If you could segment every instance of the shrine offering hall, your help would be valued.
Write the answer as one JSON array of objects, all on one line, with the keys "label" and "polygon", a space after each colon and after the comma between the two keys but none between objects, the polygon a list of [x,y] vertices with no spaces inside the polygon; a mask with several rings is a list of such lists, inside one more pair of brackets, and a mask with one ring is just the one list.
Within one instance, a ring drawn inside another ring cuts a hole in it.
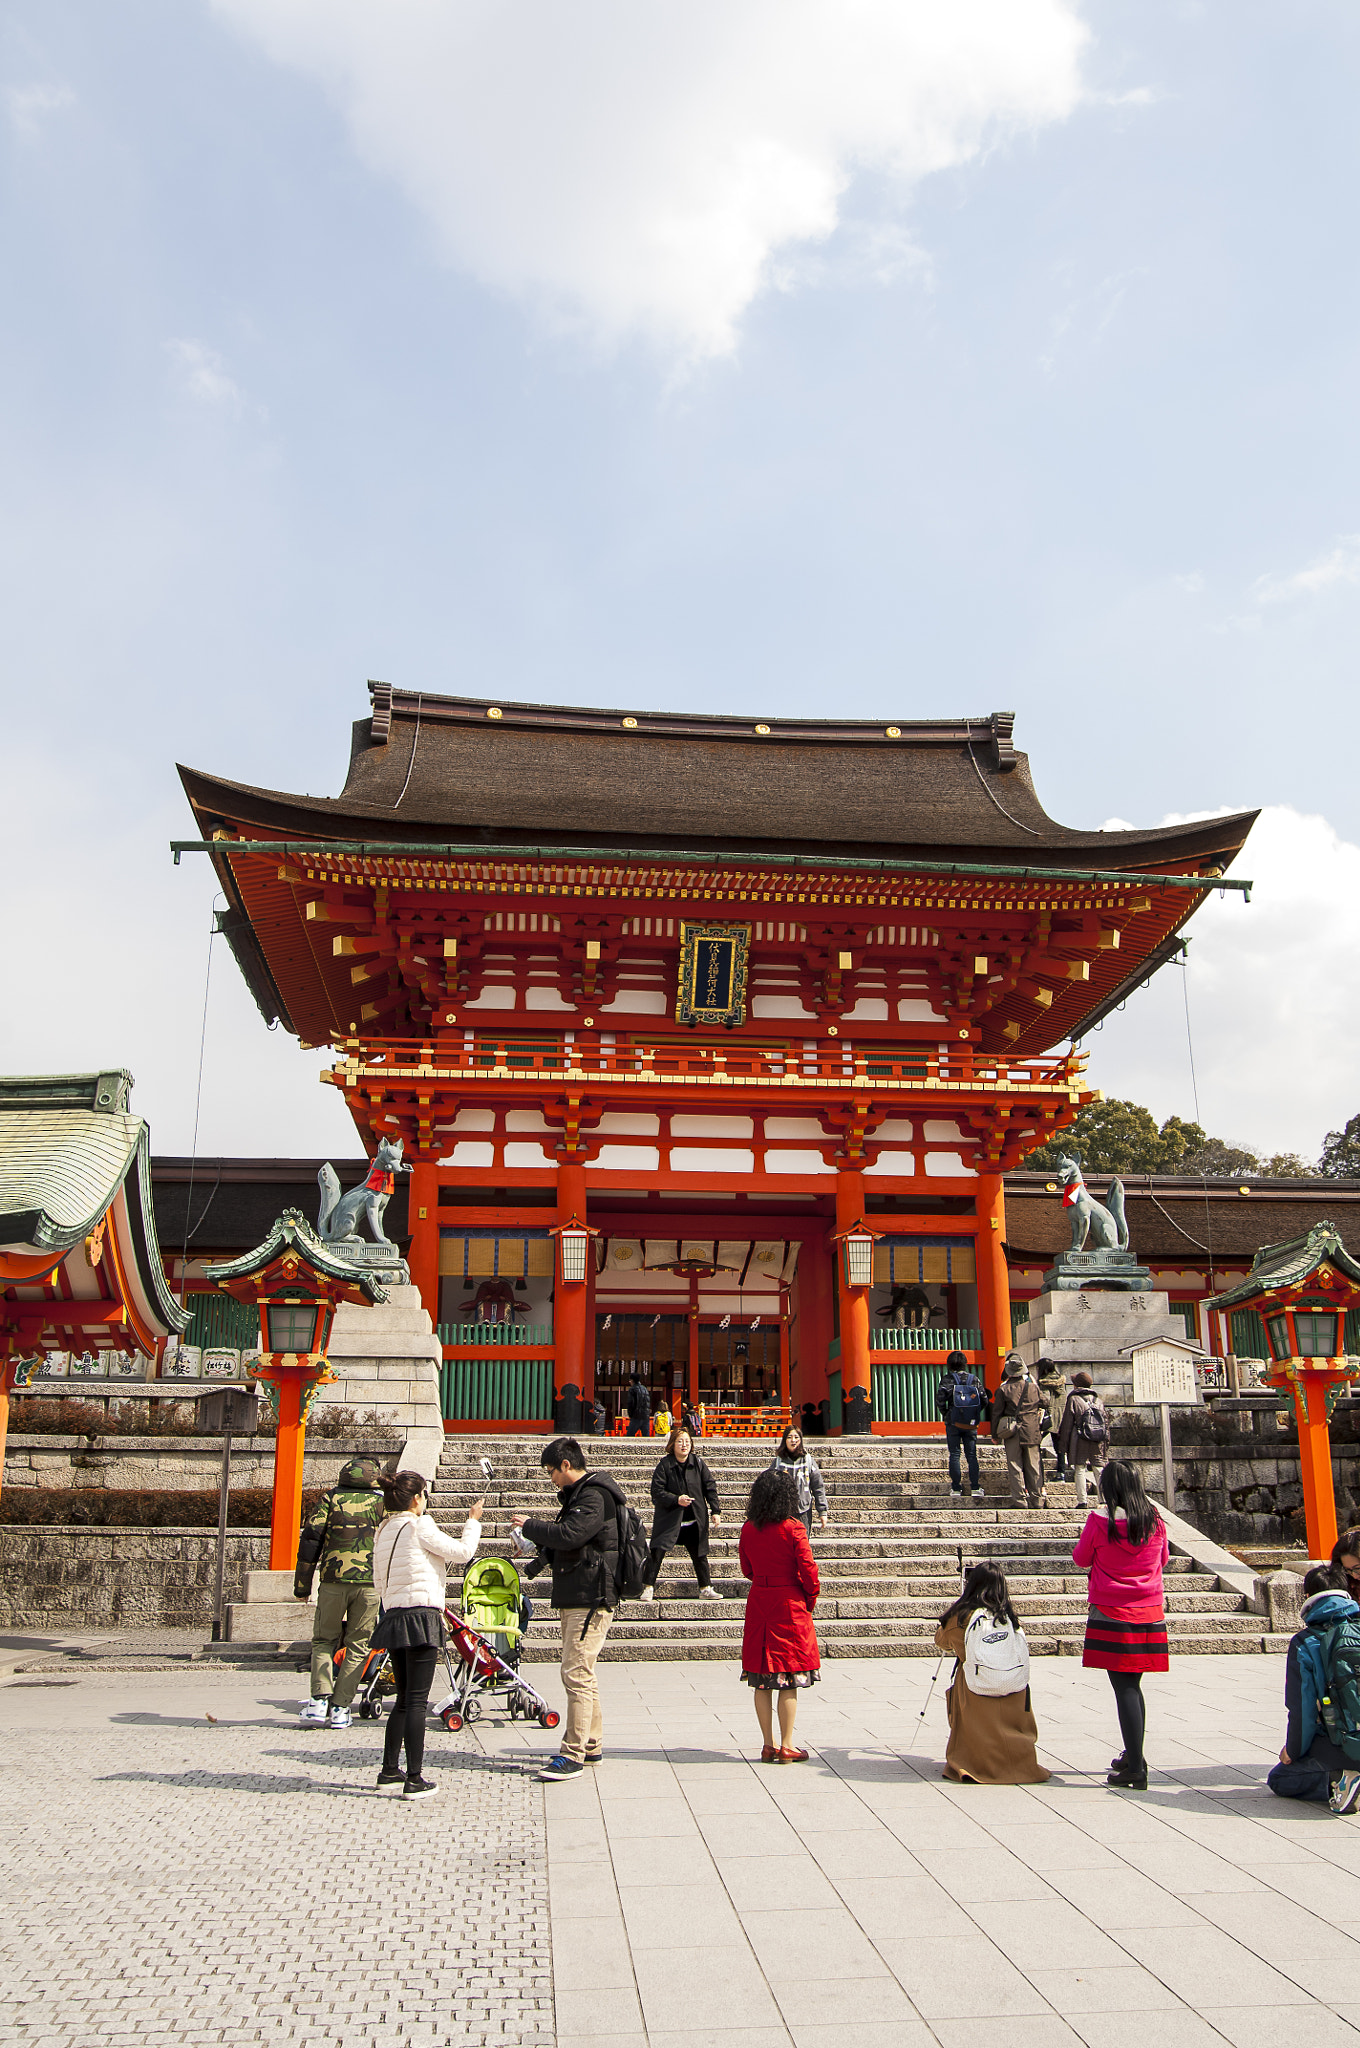
[{"label": "shrine offering hall", "polygon": [[1012,1331],[1002,1178],[1089,1102],[1074,1041],[1179,949],[1178,932],[1243,844],[1253,813],[1143,832],[1081,832],[1056,825],[1041,808],[1008,715],[892,725],[572,710],[403,693],[374,683],[340,798],[303,798],[180,771],[229,907],[219,921],[265,1019],[338,1054],[325,1080],[342,1092],[365,1147],[402,1140],[411,1273],[443,1341],[444,1410],[451,1426],[575,1427],[597,1394],[612,1414],[635,1371],[659,1401],[703,1403],[712,1419],[813,1404],[832,1431],[908,1432],[933,1422],[933,1390],[948,1349],[963,1349],[994,1384]]}]

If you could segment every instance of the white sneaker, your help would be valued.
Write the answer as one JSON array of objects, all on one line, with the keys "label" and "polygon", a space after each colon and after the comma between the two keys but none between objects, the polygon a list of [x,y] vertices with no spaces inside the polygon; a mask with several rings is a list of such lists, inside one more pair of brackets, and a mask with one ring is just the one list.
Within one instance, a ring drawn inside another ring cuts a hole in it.
[{"label": "white sneaker", "polygon": [[323,1698],[311,1698],[302,1707],[299,1718],[302,1723],[312,1725],[325,1724],[328,1718],[329,1702]]},{"label": "white sneaker", "polygon": [[1351,1770],[1342,1772],[1330,1788],[1329,1803],[1333,1813],[1343,1815],[1353,1811],[1360,1796],[1360,1771]]},{"label": "white sneaker", "polygon": [[642,1602],[652,1602],[655,1597],[655,1591],[654,1586],[649,1584],[643,1587],[639,1597]]},{"label": "white sneaker", "polygon": [[720,1602],[725,1598],[717,1589],[710,1585],[699,1590],[698,1599],[716,1602]]},{"label": "white sneaker", "polygon": [[349,1709],[337,1707],[331,1707],[328,1719],[328,1724],[331,1728],[342,1729],[350,1727],[352,1722],[352,1715]]},{"label": "white sneaker", "polygon": [[963,1498],[961,1489],[951,1489],[950,1496],[951,1501],[961,1502]]}]

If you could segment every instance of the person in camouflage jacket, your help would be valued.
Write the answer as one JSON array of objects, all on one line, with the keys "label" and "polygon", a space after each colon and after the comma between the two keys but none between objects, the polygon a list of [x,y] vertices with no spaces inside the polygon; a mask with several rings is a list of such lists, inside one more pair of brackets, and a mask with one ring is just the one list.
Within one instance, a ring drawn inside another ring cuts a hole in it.
[{"label": "person in camouflage jacket", "polygon": [[[385,1510],[374,1461],[354,1458],[342,1467],[336,1488],[321,1498],[306,1517],[301,1531],[294,1582],[294,1597],[309,1599],[314,1576],[320,1568],[320,1582],[312,1630],[311,1695],[300,1716],[305,1723],[349,1726],[351,1706],[380,1609],[373,1582],[373,1540]],[[343,1634],[345,1654],[338,1679],[333,1662]]]}]

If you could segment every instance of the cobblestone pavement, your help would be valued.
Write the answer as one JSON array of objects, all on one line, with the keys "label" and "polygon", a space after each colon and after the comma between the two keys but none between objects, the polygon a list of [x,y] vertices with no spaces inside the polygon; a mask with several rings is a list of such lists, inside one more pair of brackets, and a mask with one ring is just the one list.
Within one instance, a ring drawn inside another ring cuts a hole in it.
[{"label": "cobblestone pavement", "polygon": [[493,1764],[473,1738],[432,1728],[426,1765],[443,1786],[440,1798],[412,1805],[374,1791],[381,1725],[356,1723],[345,1733],[300,1727],[296,1681],[213,1671],[120,1677],[67,1666],[0,1684],[0,1803],[3,1807],[0,2041],[82,2048],[120,2042],[314,2044],[342,2048],[430,2042],[470,2044],[552,2043],[552,1994],[542,1790],[511,1752]]},{"label": "cobblestone pavement", "polygon": [[942,1782],[943,1704],[938,1688],[921,1723],[932,1666],[913,1660],[842,1660],[800,1705],[798,1733],[814,1760],[796,1769],[759,1766],[752,1702],[732,1669],[707,1663],[603,1666],[606,1762],[579,1780],[542,1790],[530,1773],[550,1739],[492,1716],[456,1737],[433,1728],[428,1758],[444,1794],[415,1808],[373,1794],[377,1728],[301,1730],[292,1680],[200,1668],[147,1678],[65,1663],[0,1683],[0,1752],[5,1818],[0,2041],[79,2048],[118,2043],[551,2044],[578,2048],[996,2048],[1335,2048],[1360,2036],[1360,1821],[1272,1799],[1262,1782],[1281,1740],[1283,1659],[1237,1655],[1176,1659],[1168,1677],[1147,1679],[1152,1782],[1146,1796],[1108,1792],[1102,1775],[1117,1741],[1109,1684],[1066,1658],[1035,1665],[1034,1698],[1052,1781],[1039,1788],[956,1787]]}]

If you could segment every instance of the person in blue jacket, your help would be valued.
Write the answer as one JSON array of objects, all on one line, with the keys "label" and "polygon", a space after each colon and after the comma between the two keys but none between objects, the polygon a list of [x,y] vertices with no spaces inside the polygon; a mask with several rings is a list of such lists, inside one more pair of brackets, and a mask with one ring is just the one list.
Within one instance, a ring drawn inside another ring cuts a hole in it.
[{"label": "person in blue jacket", "polygon": [[970,1498],[983,1496],[978,1464],[977,1441],[979,1422],[990,1419],[991,1405],[979,1374],[970,1368],[965,1352],[955,1350],[948,1353],[945,1372],[937,1385],[936,1400],[938,1410],[945,1422],[951,1493],[951,1500],[962,1500],[961,1452],[967,1461]]},{"label": "person in blue jacket", "polygon": [[1291,1639],[1287,1653],[1285,1687],[1287,1730],[1279,1761],[1268,1774],[1267,1785],[1280,1797],[1327,1803],[1340,1815],[1352,1811],[1360,1797],[1360,1773],[1329,1736],[1323,1723],[1321,1701],[1327,1690],[1324,1641],[1328,1630],[1342,1621],[1360,1616],[1360,1607],[1347,1593],[1345,1574],[1335,1566],[1314,1566],[1305,1576],[1300,1617],[1304,1625]]}]

